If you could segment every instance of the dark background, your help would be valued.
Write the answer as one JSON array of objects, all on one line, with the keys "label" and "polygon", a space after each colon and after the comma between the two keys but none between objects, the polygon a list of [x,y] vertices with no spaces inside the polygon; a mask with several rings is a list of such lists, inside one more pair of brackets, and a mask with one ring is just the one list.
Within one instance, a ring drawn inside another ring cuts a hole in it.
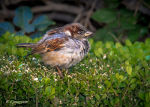
[{"label": "dark background", "polygon": [[[109,41],[107,40],[117,41],[123,43],[126,39],[130,39],[132,41],[143,41],[147,38],[150,37],[149,31],[150,27],[150,1],[148,0],[0,0],[0,22],[2,22],[7,21],[12,23],[13,22],[13,18],[15,15],[15,9],[22,6],[26,6],[30,7],[33,14],[33,19],[29,22],[31,23],[37,17],[42,14],[47,15],[49,19],[53,20],[56,24],[54,25],[49,26],[47,30],[55,27],[64,25],[69,23],[78,22],[82,24],[95,33],[96,36],[93,38],[96,40]],[[20,30],[16,25],[15,28],[15,32],[19,31]],[[29,33],[24,34],[30,36],[34,33],[33,32]]]}]

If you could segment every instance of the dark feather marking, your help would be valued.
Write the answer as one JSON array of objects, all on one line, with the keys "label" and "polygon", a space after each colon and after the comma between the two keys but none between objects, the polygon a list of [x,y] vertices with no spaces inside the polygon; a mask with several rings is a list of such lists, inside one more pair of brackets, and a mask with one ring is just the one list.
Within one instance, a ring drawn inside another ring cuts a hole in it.
[{"label": "dark feather marking", "polygon": [[33,47],[32,53],[35,54],[33,53],[38,53],[43,54],[41,53],[49,52],[61,49],[62,48],[64,43],[67,39],[68,38],[54,38],[56,39],[46,40],[45,41],[41,43],[37,46],[34,48]]},{"label": "dark feather marking", "polygon": [[70,62],[71,64],[74,60],[74,59],[73,57]]},{"label": "dark feather marking", "polygon": [[60,30],[63,28],[61,27],[57,28],[55,28],[46,32],[46,34],[50,35],[58,33],[60,33]]},{"label": "dark feather marking", "polygon": [[85,55],[87,53],[90,47],[89,48],[89,44],[88,41],[83,41],[83,43],[85,47],[84,50],[83,48]]}]

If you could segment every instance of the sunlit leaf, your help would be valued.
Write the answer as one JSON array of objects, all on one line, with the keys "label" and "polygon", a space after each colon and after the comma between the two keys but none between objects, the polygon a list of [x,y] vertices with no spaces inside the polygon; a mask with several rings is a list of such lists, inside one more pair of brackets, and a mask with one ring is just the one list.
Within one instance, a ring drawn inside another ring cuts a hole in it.
[{"label": "sunlit leaf", "polygon": [[129,64],[129,66],[126,66],[126,71],[128,74],[129,75],[133,74],[132,73],[132,68]]}]

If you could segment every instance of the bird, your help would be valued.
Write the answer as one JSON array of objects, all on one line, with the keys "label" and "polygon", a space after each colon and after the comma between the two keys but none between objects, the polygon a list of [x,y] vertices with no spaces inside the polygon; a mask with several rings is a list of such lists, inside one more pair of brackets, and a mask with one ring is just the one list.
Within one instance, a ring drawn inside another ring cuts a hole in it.
[{"label": "bird", "polygon": [[49,65],[52,67],[56,67],[57,70],[60,77],[63,77],[62,71],[61,70],[63,69],[67,69],[75,65],[81,61],[88,53],[90,49],[90,45],[87,39],[93,35],[93,32],[90,31],[85,27],[79,23],[72,23],[70,24],[64,25],[64,26],[52,29],[46,32],[46,34],[42,37],[41,41],[40,39],[37,43],[21,43],[17,44],[17,47],[31,48],[31,52],[30,55],[35,54],[40,54],[45,65]]}]

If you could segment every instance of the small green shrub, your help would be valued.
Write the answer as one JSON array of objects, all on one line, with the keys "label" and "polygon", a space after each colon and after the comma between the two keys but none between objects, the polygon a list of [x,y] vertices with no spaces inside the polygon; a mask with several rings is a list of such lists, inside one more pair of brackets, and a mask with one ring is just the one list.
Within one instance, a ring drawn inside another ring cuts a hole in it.
[{"label": "small green shrub", "polygon": [[18,48],[17,49],[16,44],[21,43],[26,43],[33,42],[33,43],[38,41],[39,39],[40,38],[32,39],[30,37],[24,36],[15,36],[15,34],[11,34],[8,32],[6,33],[0,37],[0,48],[1,46],[0,52],[1,56],[3,54],[13,55],[17,55],[22,57],[28,54],[26,53],[30,51],[25,50],[22,48]]},{"label": "small green shrub", "polygon": [[39,57],[35,55],[26,58],[22,57],[27,54],[27,50],[14,47],[16,43],[27,42],[35,42],[39,40],[33,40],[25,36],[13,36],[13,34],[7,33],[0,38],[0,94],[0,105],[3,106],[33,106],[37,105],[46,107],[47,106],[120,106],[127,106],[148,107],[150,104],[150,54],[150,39],[148,39],[144,42],[137,42],[133,43],[127,39],[125,42],[125,46],[119,43],[109,42],[104,43],[100,41],[95,42],[90,38],[91,50],[85,59],[75,66],[64,72],[65,77],[62,80],[56,73],[57,71],[53,68],[44,66],[39,60]]}]

